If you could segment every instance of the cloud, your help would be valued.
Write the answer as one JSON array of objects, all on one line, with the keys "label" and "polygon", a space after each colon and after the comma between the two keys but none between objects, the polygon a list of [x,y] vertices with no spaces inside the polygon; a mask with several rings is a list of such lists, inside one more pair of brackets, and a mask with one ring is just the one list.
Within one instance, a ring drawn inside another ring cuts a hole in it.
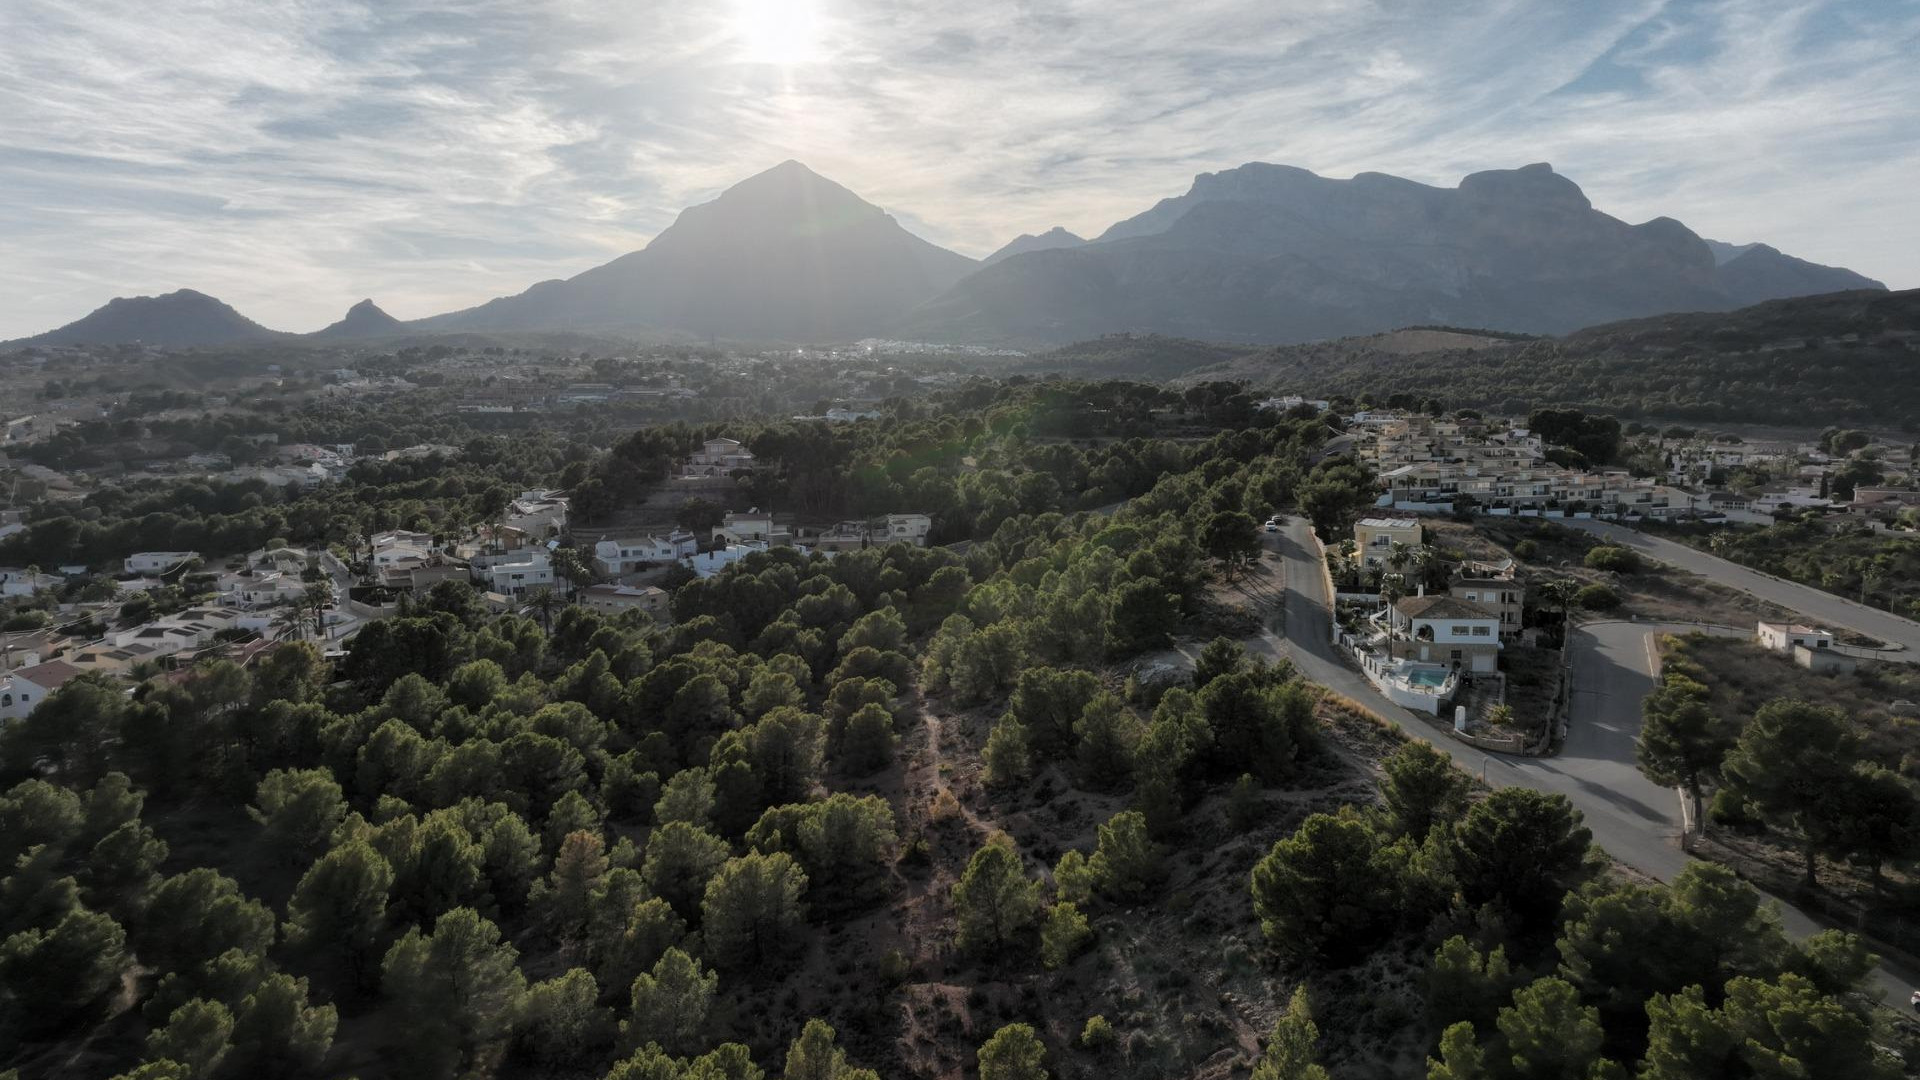
[{"label": "cloud", "polygon": [[765,63],[779,42],[742,32],[736,3],[503,2],[212,0],[162,6],[125,0],[16,0],[0,7],[0,211],[0,339],[68,322],[113,296],[194,286],[275,327],[313,330],[369,294],[402,318],[435,314],[579,271],[642,245],[679,211],[751,173],[793,156],[892,210],[928,238],[974,255],[1058,223],[1087,236],[1185,189],[1194,174],[1266,159],[1340,176],[1373,169],[1449,186],[1467,172],[1546,159],[1582,185],[1598,207],[1632,221],[1670,214],[1710,237],[1756,240],[1905,285],[1920,285],[1920,221],[1910,193],[1920,151],[1911,102],[1920,99],[1920,11],[1897,0],[1553,3],[1302,0],[978,0],[817,0],[811,62]]}]

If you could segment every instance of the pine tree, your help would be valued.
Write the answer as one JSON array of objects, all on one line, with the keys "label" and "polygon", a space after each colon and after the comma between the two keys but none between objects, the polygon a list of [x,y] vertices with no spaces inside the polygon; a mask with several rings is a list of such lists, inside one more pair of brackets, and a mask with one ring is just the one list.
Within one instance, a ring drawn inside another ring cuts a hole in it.
[{"label": "pine tree", "polygon": [[669,948],[650,972],[636,977],[630,991],[631,1019],[621,1024],[622,1040],[632,1048],[656,1043],[671,1054],[687,1054],[704,1044],[702,1039],[718,984],[718,976],[678,948]]},{"label": "pine tree", "polygon": [[958,923],[956,943],[963,950],[984,954],[998,953],[1011,945],[1036,923],[1041,908],[1043,890],[1039,883],[1028,879],[1011,839],[997,832],[973,855],[960,881],[953,888],[952,899]]},{"label": "pine tree", "polygon": [[419,1074],[437,1077],[453,1075],[471,1060],[476,1051],[508,1035],[525,993],[525,978],[517,966],[518,951],[501,939],[498,928],[469,908],[456,908],[441,915],[430,935],[413,929],[389,950],[383,963],[383,990],[394,1006],[406,1037],[397,1050]]},{"label": "pine tree", "polygon": [[1296,988],[1286,1009],[1276,1019],[1260,1058],[1252,1073],[1252,1080],[1329,1080],[1326,1070],[1315,1061],[1318,1030],[1313,1020],[1306,986]]},{"label": "pine tree", "polygon": [[801,900],[809,880],[794,859],[785,853],[763,854],[753,853],[726,861],[707,884],[702,907],[702,928],[706,942],[706,952],[724,969],[734,970],[772,963],[792,954],[804,943],[801,931],[804,913]]},{"label": "pine tree", "polygon": [[980,1080],[1048,1080],[1050,1075],[1045,1067],[1046,1051],[1032,1025],[1016,1023],[1000,1027],[980,1049],[977,1054]]}]

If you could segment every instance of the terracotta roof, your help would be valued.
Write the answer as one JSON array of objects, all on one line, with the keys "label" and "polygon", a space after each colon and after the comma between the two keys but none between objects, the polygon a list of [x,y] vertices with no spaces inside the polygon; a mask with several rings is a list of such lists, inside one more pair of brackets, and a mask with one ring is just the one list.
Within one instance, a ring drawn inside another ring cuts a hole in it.
[{"label": "terracotta roof", "polygon": [[12,674],[16,677],[25,679],[50,692],[82,673],[80,669],[62,660],[52,660],[33,666],[16,669]]},{"label": "terracotta roof", "polygon": [[1396,609],[1403,615],[1409,618],[1443,619],[1448,618],[1471,619],[1497,619],[1499,614],[1479,604],[1445,595],[1430,595],[1402,598],[1396,605]]}]

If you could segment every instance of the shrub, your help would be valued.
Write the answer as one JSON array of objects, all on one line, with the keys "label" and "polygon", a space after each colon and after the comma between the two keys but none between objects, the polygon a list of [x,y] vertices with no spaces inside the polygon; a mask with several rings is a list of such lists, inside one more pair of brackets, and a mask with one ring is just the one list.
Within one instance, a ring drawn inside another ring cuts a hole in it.
[{"label": "shrub", "polygon": [[1637,555],[1629,549],[1613,545],[1600,545],[1589,550],[1583,561],[1584,566],[1590,569],[1620,573],[1630,573],[1640,569],[1640,562]]},{"label": "shrub", "polygon": [[1115,1041],[1116,1034],[1110,1022],[1102,1015],[1096,1014],[1087,1020],[1080,1037],[1080,1041],[1083,1047],[1095,1050],[1103,1050]]},{"label": "shrub", "polygon": [[1594,584],[1581,588],[1575,596],[1575,603],[1583,609],[1591,611],[1611,611],[1621,606],[1621,599],[1616,591],[1606,585]]}]

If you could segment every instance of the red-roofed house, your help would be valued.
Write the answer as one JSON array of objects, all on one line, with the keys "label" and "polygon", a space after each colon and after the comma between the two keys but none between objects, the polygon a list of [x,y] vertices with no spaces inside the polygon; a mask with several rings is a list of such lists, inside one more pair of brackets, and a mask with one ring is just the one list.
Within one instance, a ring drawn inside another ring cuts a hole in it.
[{"label": "red-roofed house", "polygon": [[0,676],[0,722],[23,718],[63,684],[80,674],[80,670],[65,661],[55,660],[18,669]]}]

